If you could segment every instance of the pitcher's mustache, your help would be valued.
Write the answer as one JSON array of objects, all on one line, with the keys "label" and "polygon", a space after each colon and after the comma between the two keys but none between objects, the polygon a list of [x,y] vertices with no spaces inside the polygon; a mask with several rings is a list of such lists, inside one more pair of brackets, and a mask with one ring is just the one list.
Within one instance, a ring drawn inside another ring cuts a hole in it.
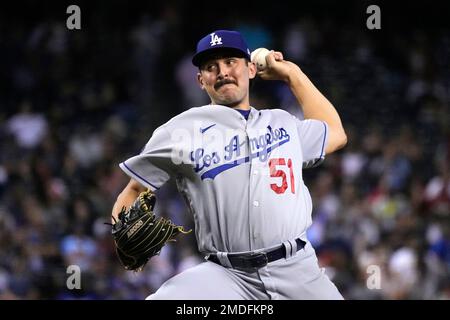
[{"label": "pitcher's mustache", "polygon": [[222,86],[226,84],[236,84],[236,82],[230,79],[224,79],[224,80],[217,82],[214,86],[215,90],[216,90]]}]

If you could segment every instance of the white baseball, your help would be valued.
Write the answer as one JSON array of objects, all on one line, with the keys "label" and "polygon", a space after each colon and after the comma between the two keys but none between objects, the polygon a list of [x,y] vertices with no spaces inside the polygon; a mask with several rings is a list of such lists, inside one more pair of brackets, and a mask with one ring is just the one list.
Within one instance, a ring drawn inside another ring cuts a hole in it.
[{"label": "white baseball", "polygon": [[258,71],[261,71],[265,69],[267,65],[266,62],[266,57],[269,52],[270,52],[268,49],[264,48],[256,48],[251,54],[251,61],[255,63]]}]

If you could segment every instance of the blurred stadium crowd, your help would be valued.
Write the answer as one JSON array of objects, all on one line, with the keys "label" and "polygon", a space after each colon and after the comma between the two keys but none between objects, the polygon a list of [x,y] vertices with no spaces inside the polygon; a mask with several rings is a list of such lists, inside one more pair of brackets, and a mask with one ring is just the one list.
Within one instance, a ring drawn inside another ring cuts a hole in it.
[{"label": "blurred stadium crowd", "polygon": [[[251,48],[264,47],[281,50],[288,59],[296,62],[333,103],[340,113],[349,138],[347,147],[328,157],[321,167],[305,171],[305,179],[313,198],[313,223],[308,236],[318,253],[319,261],[347,299],[450,299],[450,33],[448,28],[429,30],[422,28],[382,31],[366,30],[363,10],[360,24],[345,24],[341,17],[290,16],[281,23],[265,25],[263,20],[244,16],[240,19],[225,15],[218,21],[192,26],[179,6],[170,2],[154,10],[143,11],[117,26],[104,14],[82,21],[82,31],[67,31],[64,16],[27,22],[0,21],[0,299],[143,299],[159,287],[166,279],[202,261],[193,233],[169,245],[139,273],[125,272],[116,258],[108,224],[111,210],[116,197],[128,180],[118,167],[118,163],[139,152],[156,127],[187,108],[208,103],[205,93],[198,89],[195,79],[196,70],[190,62],[197,38],[216,28],[238,29],[245,35]],[[265,83],[257,79],[252,89],[252,105],[257,108],[280,107],[300,116],[301,112],[288,89],[281,83]],[[170,182],[158,193],[157,212],[187,226],[194,225],[174,184]],[[67,290],[68,265],[78,265],[81,269],[81,290]],[[370,276],[379,271],[381,282],[370,290]]]}]

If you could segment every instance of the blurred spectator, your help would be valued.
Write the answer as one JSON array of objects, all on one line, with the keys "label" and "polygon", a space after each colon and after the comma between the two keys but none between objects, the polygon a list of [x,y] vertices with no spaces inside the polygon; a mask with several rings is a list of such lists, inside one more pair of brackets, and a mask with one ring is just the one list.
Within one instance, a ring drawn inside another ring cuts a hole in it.
[{"label": "blurred spectator", "polygon": [[438,162],[437,169],[437,175],[432,178],[428,183],[424,191],[425,193],[425,200],[429,211],[436,214],[445,216],[450,217],[450,165],[447,159],[443,158]]},{"label": "blurred spectator", "polygon": [[6,123],[6,130],[15,138],[17,145],[25,149],[32,149],[38,146],[42,141],[48,129],[47,119],[41,114],[33,112],[29,101],[23,101],[19,108],[20,112],[12,116]]},{"label": "blurred spectator", "polygon": [[183,96],[182,103],[182,108],[187,109],[194,107],[205,105],[211,103],[207,95],[203,90],[199,90],[199,85],[197,81],[197,76],[198,68],[192,64],[192,59],[193,53],[191,52],[182,58],[176,66],[175,80],[180,89]]}]

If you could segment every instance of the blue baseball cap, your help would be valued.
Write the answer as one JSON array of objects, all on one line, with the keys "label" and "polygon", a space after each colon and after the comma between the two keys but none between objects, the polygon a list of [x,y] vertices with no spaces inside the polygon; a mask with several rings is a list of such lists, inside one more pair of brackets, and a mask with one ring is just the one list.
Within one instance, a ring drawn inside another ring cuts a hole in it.
[{"label": "blue baseball cap", "polygon": [[206,57],[215,52],[225,49],[235,52],[238,56],[242,56],[250,60],[250,51],[244,39],[240,33],[236,31],[224,30],[217,30],[200,39],[197,45],[196,53],[193,57],[192,62],[195,66],[199,67],[202,62]]}]

